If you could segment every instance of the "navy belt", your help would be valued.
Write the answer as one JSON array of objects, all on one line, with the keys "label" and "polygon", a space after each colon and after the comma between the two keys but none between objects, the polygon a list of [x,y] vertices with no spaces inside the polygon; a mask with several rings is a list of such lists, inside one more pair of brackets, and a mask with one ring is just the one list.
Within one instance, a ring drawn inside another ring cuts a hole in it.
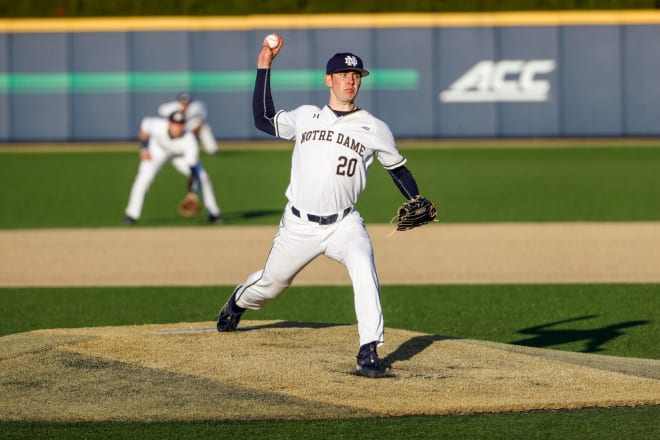
[{"label": "navy belt", "polygon": [[[339,214],[334,214],[326,216],[319,216],[311,214],[307,214],[307,219],[312,222],[318,223],[320,225],[329,225],[335,223],[339,218]],[[291,210],[294,215],[302,219],[301,213],[298,209],[291,205]],[[352,211],[352,207],[347,207],[343,212],[342,219]]]}]

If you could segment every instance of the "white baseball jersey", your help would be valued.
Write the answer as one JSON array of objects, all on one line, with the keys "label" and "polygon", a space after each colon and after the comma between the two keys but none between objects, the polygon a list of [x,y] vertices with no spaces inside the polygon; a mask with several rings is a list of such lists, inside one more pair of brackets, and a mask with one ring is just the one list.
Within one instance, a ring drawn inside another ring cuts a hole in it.
[{"label": "white baseball jersey", "polygon": [[169,122],[167,119],[152,117],[147,117],[142,120],[140,129],[149,135],[150,140],[149,147],[155,144],[167,153],[168,156],[178,156],[182,157],[186,165],[193,168],[199,161],[199,154],[198,145],[195,137],[190,131],[185,131],[181,137],[175,138],[171,138],[169,134]]},{"label": "white baseball jersey", "polygon": [[291,181],[285,193],[292,205],[301,210],[319,215],[327,215],[339,213],[355,204],[358,197],[365,189],[368,170],[375,156],[385,169],[392,169],[405,164],[406,160],[398,151],[392,134],[387,125],[366,111],[360,110],[338,118],[328,106],[321,108],[310,105],[304,105],[292,111],[279,111],[274,118],[277,137],[296,140],[292,158]]}]

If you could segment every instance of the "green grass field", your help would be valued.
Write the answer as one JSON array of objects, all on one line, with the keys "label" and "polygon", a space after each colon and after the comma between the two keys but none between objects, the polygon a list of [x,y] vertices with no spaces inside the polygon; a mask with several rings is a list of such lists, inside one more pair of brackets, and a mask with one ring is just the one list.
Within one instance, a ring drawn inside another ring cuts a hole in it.
[{"label": "green grass field", "polygon": [[[447,222],[660,221],[660,148],[564,148],[547,149],[411,149],[403,151],[422,193],[436,202],[441,221]],[[116,152],[20,153],[0,152],[0,191],[4,205],[0,213],[0,228],[94,227],[119,225],[138,164],[137,152]],[[203,164],[211,176],[219,203],[229,224],[277,224],[285,202],[284,196],[290,167],[290,151],[226,151],[215,157],[203,156]],[[156,179],[146,199],[141,225],[149,226],[190,225],[190,220],[179,218],[176,208],[185,191],[185,180],[167,164]],[[377,163],[370,169],[368,185],[358,204],[358,208],[367,222],[388,223],[403,199],[389,176]]]},{"label": "green grass field", "polygon": [[[621,356],[660,359],[660,284],[567,284],[563,285],[382,286],[381,296],[387,327],[398,328],[439,335],[485,340],[563,350]],[[0,323],[0,335],[47,328],[104,326],[209,321],[209,326],[231,291],[231,286],[218,287],[123,287],[99,288],[0,288],[0,303],[3,319]],[[259,311],[247,310],[243,319],[282,320],[351,324],[355,322],[351,288],[347,286],[294,287]]]},{"label": "green grass field", "polygon": [[[403,151],[423,193],[436,202],[444,222],[660,221],[660,148],[568,148],[547,149],[412,149]],[[424,332],[573,351],[659,359],[660,284],[577,285],[455,286],[383,286],[382,293],[386,326]],[[531,413],[296,422],[292,421],[167,423],[1,423],[0,438],[208,438],[214,436],[267,439],[294,438],[355,438],[365,435],[385,438],[630,439],[658,438],[659,406]],[[118,227],[137,166],[136,152],[0,153],[0,192],[4,205],[0,213],[0,229],[37,228]],[[165,286],[145,288],[0,288],[0,335],[42,328],[157,323],[212,320],[232,286],[177,288]],[[203,157],[204,164],[211,175],[229,226],[247,224],[277,224],[284,202],[284,192],[288,179],[290,153],[285,151],[225,151],[217,157]],[[247,311],[245,319],[277,319],[346,323],[355,322],[349,287],[294,287],[259,312]],[[177,217],[176,205],[184,193],[184,180],[168,167],[161,172],[149,193],[140,226],[190,226],[191,221]],[[358,207],[368,222],[387,223],[402,199],[387,174],[375,164],[366,190]],[[202,218],[191,223],[205,225]]]}]

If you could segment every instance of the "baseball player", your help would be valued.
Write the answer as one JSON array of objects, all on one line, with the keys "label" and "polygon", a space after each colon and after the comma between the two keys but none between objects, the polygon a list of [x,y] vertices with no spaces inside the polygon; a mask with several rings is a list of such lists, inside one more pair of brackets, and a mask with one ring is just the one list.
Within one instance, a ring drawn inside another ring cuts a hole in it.
[{"label": "baseball player", "polygon": [[175,111],[180,110],[184,112],[186,116],[186,128],[193,133],[208,154],[215,154],[218,150],[218,145],[214,134],[210,126],[207,121],[207,109],[205,104],[201,101],[197,100],[192,100],[190,93],[179,93],[177,100],[161,104],[158,108],[158,114],[162,117],[167,117]]},{"label": "baseball player", "polygon": [[187,189],[189,193],[196,193],[200,188],[204,205],[208,212],[208,220],[213,223],[221,223],[222,219],[220,209],[217,204],[210,178],[200,163],[198,145],[194,135],[185,129],[185,114],[181,111],[174,111],[168,118],[152,117],[146,117],[141,122],[139,137],[141,141],[140,157],[141,161],[138,172],[131,189],[123,223],[128,224],[135,224],[140,217],[145,196],[155,177],[165,163],[169,161],[179,172],[188,178],[188,184]]},{"label": "baseball player", "polygon": [[271,49],[265,41],[258,57],[258,67],[253,99],[253,109],[256,128],[274,136],[295,141],[289,186],[286,190],[287,204],[264,268],[248,276],[244,282],[237,286],[219,313],[217,324],[218,331],[234,331],[245,309],[258,309],[281,293],[307,264],[322,254],[346,266],[352,282],[359,337],[356,374],[368,377],[383,377],[387,374],[376,348],[384,343],[384,323],[379,294],[379,284],[375,268],[372,244],[360,214],[353,207],[365,187],[368,168],[376,158],[391,175],[396,185],[408,200],[419,194],[415,179],[405,166],[406,160],[398,151],[392,134],[386,124],[354,104],[362,79],[369,75],[360,58],[352,53],[337,53],[327,62],[324,80],[329,92],[329,104],[323,107],[304,105],[291,111],[275,110],[270,87],[270,65],[282,48],[283,40],[279,35],[279,44]]}]

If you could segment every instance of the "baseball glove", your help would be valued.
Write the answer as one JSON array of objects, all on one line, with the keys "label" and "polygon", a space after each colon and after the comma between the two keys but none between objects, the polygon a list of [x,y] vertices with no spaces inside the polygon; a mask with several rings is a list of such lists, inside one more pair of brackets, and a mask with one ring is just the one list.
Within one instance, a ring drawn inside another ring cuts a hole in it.
[{"label": "baseball glove", "polygon": [[188,192],[182,201],[179,205],[178,209],[180,214],[184,217],[188,217],[189,218],[197,216],[201,211],[202,209],[199,197],[196,193],[192,192]]},{"label": "baseball glove", "polygon": [[416,197],[407,201],[398,209],[397,214],[392,220],[397,220],[397,225],[396,230],[401,231],[409,230],[423,225],[436,220],[437,213],[434,204],[429,200],[421,196]]}]

